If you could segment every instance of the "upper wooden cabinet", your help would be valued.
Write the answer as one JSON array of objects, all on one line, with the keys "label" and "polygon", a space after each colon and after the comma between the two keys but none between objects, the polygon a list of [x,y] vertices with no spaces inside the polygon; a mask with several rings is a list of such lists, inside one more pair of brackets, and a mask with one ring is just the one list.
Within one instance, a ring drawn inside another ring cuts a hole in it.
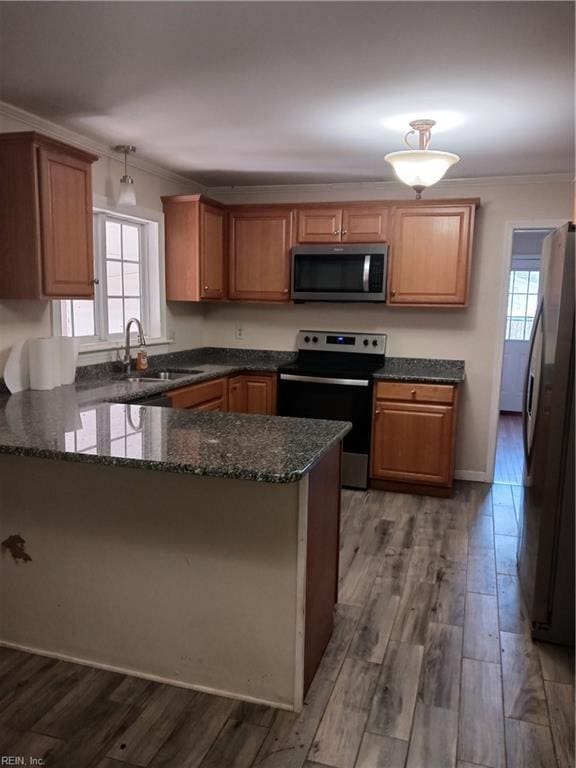
[{"label": "upper wooden cabinet", "polygon": [[230,286],[229,297],[234,300],[284,302],[289,301],[290,281],[290,253],[293,237],[293,211],[279,208],[268,208],[248,207],[244,209],[235,208],[231,210],[229,230],[230,244]]},{"label": "upper wooden cabinet", "polygon": [[352,202],[335,205],[242,205],[229,208],[198,195],[163,198],[166,221],[166,277],[167,299],[180,301],[223,300],[254,302],[286,302],[290,300],[291,247],[296,243],[389,243],[388,306],[467,307],[475,208],[480,201],[473,199],[426,201],[402,201]]},{"label": "upper wooden cabinet", "polygon": [[389,305],[423,306],[467,306],[475,205],[418,205],[395,208],[393,236],[389,262]]},{"label": "upper wooden cabinet", "polygon": [[33,132],[0,134],[0,272],[0,298],[19,299],[90,298],[94,296],[94,265],[93,254],[91,165],[98,157]]},{"label": "upper wooden cabinet", "polygon": [[297,242],[302,243],[328,243],[332,242],[363,243],[371,243],[384,242],[388,240],[388,209],[380,205],[365,205],[342,208],[329,207],[319,207],[303,208],[298,210]]},{"label": "upper wooden cabinet", "polygon": [[312,208],[298,210],[297,241],[300,243],[326,243],[335,242],[337,243],[341,241],[342,220],[342,208]]},{"label": "upper wooden cabinet", "polygon": [[165,216],[166,244],[166,296],[168,300],[183,301],[218,300],[226,297],[227,260],[226,255],[227,213],[224,207],[199,195],[162,197]]}]

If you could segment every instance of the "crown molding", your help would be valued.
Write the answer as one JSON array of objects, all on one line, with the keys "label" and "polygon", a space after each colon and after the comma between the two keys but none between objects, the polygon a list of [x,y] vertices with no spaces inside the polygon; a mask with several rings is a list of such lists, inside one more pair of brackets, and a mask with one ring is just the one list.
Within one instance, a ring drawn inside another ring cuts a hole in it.
[{"label": "crown molding", "polygon": [[[164,179],[189,186],[191,194],[201,193],[214,197],[221,195],[228,197],[240,196],[244,197],[257,196],[268,193],[286,193],[303,196],[325,192],[334,192],[346,194],[362,193],[364,191],[379,191],[394,195],[399,198],[411,196],[411,191],[402,183],[395,181],[379,181],[272,185],[236,186],[221,186],[207,187],[184,175],[171,171],[164,167],[137,155],[130,155],[130,166]],[[122,154],[116,152],[109,146],[10,104],[0,100],[0,116],[15,120],[36,131],[79,148],[122,163],[124,159]],[[494,176],[446,179],[437,184],[434,190],[442,190],[449,186],[479,186],[573,182],[575,175],[568,173],[552,173],[514,176]]]},{"label": "crown molding", "polygon": [[[223,195],[228,196],[240,195],[244,197],[260,195],[267,193],[279,193],[299,195],[314,194],[325,192],[334,192],[350,194],[356,193],[380,191],[393,194],[400,198],[412,195],[411,190],[399,181],[366,181],[364,182],[353,182],[306,184],[231,186],[207,187],[205,193],[211,196]],[[476,187],[549,183],[574,183],[574,174],[566,173],[552,173],[550,174],[541,174],[506,176],[494,176],[446,179],[435,185],[434,190],[442,196],[447,187],[472,186]]]},{"label": "crown molding", "polygon": [[[123,164],[124,158],[123,154],[116,152],[109,146],[68,129],[32,113],[28,112],[6,102],[0,101],[0,116],[15,120],[38,132],[99,156],[110,158]],[[195,191],[201,193],[205,191],[205,187],[199,184],[192,179],[169,170],[137,155],[130,155],[130,166],[164,179],[189,186],[191,193]]]}]

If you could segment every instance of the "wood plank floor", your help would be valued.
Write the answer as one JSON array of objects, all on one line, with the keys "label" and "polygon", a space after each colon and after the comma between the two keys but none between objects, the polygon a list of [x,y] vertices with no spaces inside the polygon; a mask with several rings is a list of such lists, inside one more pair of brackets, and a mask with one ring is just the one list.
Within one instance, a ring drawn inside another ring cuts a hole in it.
[{"label": "wood plank floor", "polygon": [[499,418],[494,482],[512,485],[521,485],[523,481],[524,459],[523,451],[522,420],[521,414],[501,413]]},{"label": "wood plank floor", "polygon": [[437,499],[378,492],[343,492],[340,591],[335,630],[300,714],[288,713],[0,648],[0,756],[33,757],[51,768],[343,768],[567,768],[574,765],[574,656],[566,649],[532,643],[514,569],[516,491],[511,486],[458,483],[453,499]]}]

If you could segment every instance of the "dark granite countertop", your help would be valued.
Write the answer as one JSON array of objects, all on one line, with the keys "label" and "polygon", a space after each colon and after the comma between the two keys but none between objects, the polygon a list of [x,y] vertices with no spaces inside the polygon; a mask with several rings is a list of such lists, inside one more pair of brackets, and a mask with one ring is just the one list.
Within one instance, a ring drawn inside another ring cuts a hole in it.
[{"label": "dark granite countertop", "polygon": [[[191,474],[273,482],[292,482],[303,476],[333,444],[342,439],[351,427],[348,423],[267,416],[195,412],[149,407],[135,403],[145,398],[181,387],[244,371],[274,371],[294,360],[297,353],[215,348],[201,348],[150,357],[151,368],[177,370],[184,374],[178,380],[126,382],[112,364],[86,366],[78,370],[76,384],[44,392],[31,390],[11,395],[0,395],[0,453],[7,453],[154,469]],[[374,379],[457,384],[464,380],[464,361],[388,358],[384,367],[374,374]]]},{"label": "dark granite countertop", "polygon": [[193,475],[277,483],[293,482],[303,477],[331,447],[341,440],[352,426],[345,422],[237,414],[190,411],[115,403],[106,403],[80,406],[73,385],[46,392],[27,391],[11,397],[0,415],[0,453],[157,470]]},{"label": "dark granite countertop", "polygon": [[421,358],[397,358],[391,357],[386,359],[385,365],[373,374],[374,380],[390,380],[420,383],[457,384],[464,382],[465,377],[465,362],[461,360],[427,359]]},{"label": "dark granite countertop", "polygon": [[[110,402],[132,402],[167,391],[244,371],[274,372],[281,366],[294,361],[296,352],[290,352],[259,350],[243,350],[207,347],[191,350],[151,356],[150,367],[157,370],[166,369],[182,372],[182,378],[166,381],[149,381],[127,382],[113,364],[102,364],[87,366],[78,369],[75,387],[80,394],[82,403]],[[187,370],[195,371],[201,372],[186,374]]]}]

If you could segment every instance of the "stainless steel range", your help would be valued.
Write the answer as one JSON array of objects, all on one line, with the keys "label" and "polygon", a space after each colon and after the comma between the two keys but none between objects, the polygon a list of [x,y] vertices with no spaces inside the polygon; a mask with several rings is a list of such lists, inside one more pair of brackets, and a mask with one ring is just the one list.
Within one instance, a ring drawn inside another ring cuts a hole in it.
[{"label": "stainless steel range", "polygon": [[296,361],[279,369],[278,408],[279,415],[323,419],[344,420],[352,423],[353,429],[344,439],[343,452],[342,485],[354,488],[366,488],[368,484],[368,474],[371,428],[372,396],[373,387],[372,374],[384,365],[387,334],[373,334],[309,330],[301,330],[297,338],[298,356]]}]

